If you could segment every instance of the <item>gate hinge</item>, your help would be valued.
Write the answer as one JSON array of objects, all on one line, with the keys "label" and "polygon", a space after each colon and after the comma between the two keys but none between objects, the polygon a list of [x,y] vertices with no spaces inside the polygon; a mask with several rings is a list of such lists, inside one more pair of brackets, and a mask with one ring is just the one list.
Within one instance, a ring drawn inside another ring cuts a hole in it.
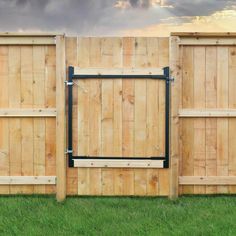
[{"label": "gate hinge", "polygon": [[73,150],[71,150],[67,149],[65,152],[65,154],[72,154],[73,152]]},{"label": "gate hinge", "polygon": [[168,80],[171,82],[174,82],[175,78],[174,80],[174,77],[170,77]]},{"label": "gate hinge", "polygon": [[64,81],[65,85],[68,86],[73,86],[74,82],[66,81]]}]

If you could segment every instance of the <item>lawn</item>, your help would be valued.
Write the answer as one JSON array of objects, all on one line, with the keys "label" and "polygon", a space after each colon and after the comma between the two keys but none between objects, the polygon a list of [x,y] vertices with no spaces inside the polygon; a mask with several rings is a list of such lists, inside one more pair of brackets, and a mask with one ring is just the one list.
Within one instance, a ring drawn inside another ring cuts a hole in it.
[{"label": "lawn", "polygon": [[0,235],[44,235],[48,236],[55,235],[126,235],[197,235],[236,235],[236,196],[196,197],[182,197],[175,201],[171,201],[165,198],[136,198],[82,197],[70,197],[63,203],[56,203],[54,196],[45,197],[41,196],[18,196],[14,197],[0,197]]}]

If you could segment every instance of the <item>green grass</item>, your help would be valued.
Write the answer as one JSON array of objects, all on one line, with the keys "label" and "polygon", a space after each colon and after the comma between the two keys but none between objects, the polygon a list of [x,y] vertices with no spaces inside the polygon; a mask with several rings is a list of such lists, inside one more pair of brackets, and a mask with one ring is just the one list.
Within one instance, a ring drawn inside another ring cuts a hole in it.
[{"label": "green grass", "polygon": [[47,236],[56,235],[107,235],[111,236],[118,235],[185,235],[191,236],[196,235],[236,235],[236,196],[206,197],[182,197],[175,201],[171,201],[165,198],[125,198],[93,197],[69,198],[63,203],[57,203],[53,196],[48,197],[36,196],[18,196],[14,197],[0,197],[0,235],[43,235]]}]

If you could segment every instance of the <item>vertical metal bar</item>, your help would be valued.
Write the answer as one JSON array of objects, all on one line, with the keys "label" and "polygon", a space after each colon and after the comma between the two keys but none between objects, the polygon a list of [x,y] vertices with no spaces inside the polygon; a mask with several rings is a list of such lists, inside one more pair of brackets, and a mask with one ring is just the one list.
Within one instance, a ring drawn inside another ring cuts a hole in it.
[{"label": "vertical metal bar", "polygon": [[72,122],[72,118],[73,98],[73,83],[74,67],[70,66],[68,72],[69,73],[68,76],[68,151],[67,149],[68,155],[68,163],[69,167],[73,167],[73,158],[72,153],[73,155],[72,150],[73,143],[72,145],[73,139],[72,126],[73,126]]},{"label": "vertical metal bar", "polygon": [[169,67],[165,67],[164,70],[164,74],[166,77],[166,89],[165,98],[166,102],[165,109],[165,143],[165,155],[164,168],[169,168],[169,135],[170,137],[169,130],[169,121],[170,99],[170,84],[169,71]]}]

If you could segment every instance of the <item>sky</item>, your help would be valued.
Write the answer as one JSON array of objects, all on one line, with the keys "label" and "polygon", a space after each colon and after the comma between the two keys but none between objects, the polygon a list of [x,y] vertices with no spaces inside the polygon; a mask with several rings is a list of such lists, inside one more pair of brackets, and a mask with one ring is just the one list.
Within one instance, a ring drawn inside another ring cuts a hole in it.
[{"label": "sky", "polygon": [[0,31],[47,31],[64,32],[69,35],[94,36],[110,35],[151,36],[167,36],[169,32],[178,31],[235,31],[236,27],[236,0],[0,0]]}]

